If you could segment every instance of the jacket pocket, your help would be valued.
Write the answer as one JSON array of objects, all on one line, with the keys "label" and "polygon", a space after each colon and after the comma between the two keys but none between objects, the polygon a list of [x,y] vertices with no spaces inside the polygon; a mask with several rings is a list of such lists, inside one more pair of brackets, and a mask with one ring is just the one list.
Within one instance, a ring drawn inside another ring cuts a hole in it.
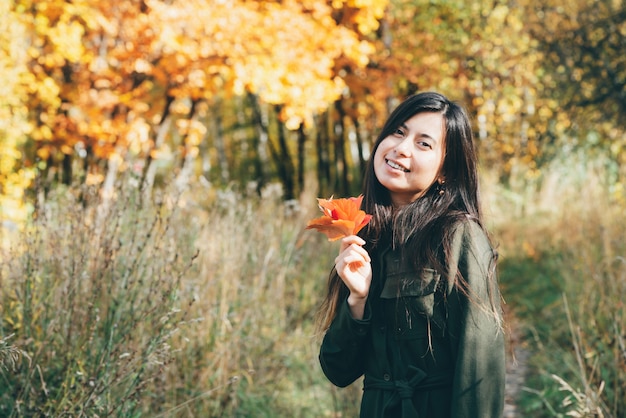
[{"label": "jacket pocket", "polygon": [[380,297],[384,299],[393,299],[405,297],[412,297],[417,298],[419,306],[423,306],[423,312],[432,314],[432,310],[434,302],[434,294],[440,280],[440,275],[433,269],[428,268],[420,271],[409,271],[397,272],[388,274],[383,288]]},{"label": "jacket pocket", "polygon": [[388,274],[380,296],[387,308],[387,318],[394,322],[389,325],[394,328],[398,337],[403,338],[416,338],[423,337],[434,331],[436,335],[442,333],[443,324],[439,315],[435,310],[435,306],[438,300],[436,291],[441,277],[435,270],[427,268],[420,271],[407,271]]}]

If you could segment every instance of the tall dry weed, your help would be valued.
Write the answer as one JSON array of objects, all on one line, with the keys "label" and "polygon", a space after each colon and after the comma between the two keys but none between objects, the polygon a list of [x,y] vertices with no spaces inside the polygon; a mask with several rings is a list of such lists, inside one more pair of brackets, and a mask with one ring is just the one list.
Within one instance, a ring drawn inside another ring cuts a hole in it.
[{"label": "tall dry weed", "polygon": [[321,236],[304,230],[305,223],[317,210],[314,197],[308,196],[309,209],[284,201],[278,192],[259,197],[209,190],[199,185],[177,197],[159,189],[153,202],[144,201],[136,187],[122,182],[114,199],[104,202],[90,190],[58,189],[43,199],[31,224],[9,252],[3,253],[0,325],[2,366],[0,370],[0,416],[142,416],[165,417],[208,416],[331,416],[355,410],[358,402],[342,402],[321,373],[317,359],[319,341],[313,321],[336,249]]},{"label": "tall dry weed", "polygon": [[33,218],[10,250],[2,254],[2,275],[0,329],[2,337],[13,334],[12,347],[26,355],[14,358],[12,369],[0,368],[0,415],[8,416],[129,416],[141,411],[145,390],[172,357],[170,346],[172,334],[183,317],[180,310],[179,288],[182,278],[193,270],[193,233],[179,225],[175,202],[165,199],[159,204],[139,203],[137,190],[127,188],[116,198],[108,202],[103,223],[98,222],[98,209],[103,203],[93,191],[59,188],[40,201]]},{"label": "tall dry weed", "polygon": [[171,411],[184,415],[186,409],[207,411],[210,416],[256,414],[260,416],[319,416],[328,403],[329,392],[317,365],[317,337],[314,333],[313,319],[323,291],[333,255],[331,245],[303,228],[311,212],[293,202],[283,202],[279,196],[243,197],[236,193],[224,192],[203,212],[202,229],[197,245],[200,251],[200,274],[182,284],[196,297],[191,316],[201,318],[179,357],[186,375],[172,373],[168,377],[179,389],[179,395],[170,399]]},{"label": "tall dry weed", "polygon": [[[490,209],[495,215],[495,226],[502,256],[502,266],[513,270],[503,274],[511,282],[503,284],[510,309],[527,314],[523,319],[528,332],[528,340],[533,353],[533,373],[543,375],[545,379],[531,378],[531,382],[540,386],[526,388],[530,396],[542,398],[532,411],[533,416],[552,416],[556,415],[618,417],[626,415],[626,311],[624,303],[626,299],[626,225],[624,221],[626,206],[615,176],[601,161],[573,158],[563,163],[556,163],[534,181],[520,182],[524,187],[506,188],[491,182],[488,196]],[[507,288],[516,290],[507,294]]]}]

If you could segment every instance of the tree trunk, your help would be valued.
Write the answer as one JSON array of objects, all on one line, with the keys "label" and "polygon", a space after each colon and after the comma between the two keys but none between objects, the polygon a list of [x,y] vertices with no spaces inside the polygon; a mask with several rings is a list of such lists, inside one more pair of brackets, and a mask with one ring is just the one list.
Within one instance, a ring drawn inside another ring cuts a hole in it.
[{"label": "tree trunk", "polygon": [[123,151],[119,148],[107,159],[107,164],[106,175],[100,189],[100,201],[97,207],[95,229],[95,236],[92,242],[98,242],[99,238],[109,214],[112,200],[115,194],[115,184],[122,160]]},{"label": "tree trunk", "polygon": [[62,184],[69,185],[67,186],[71,185],[72,181],[72,158],[70,154],[63,154],[62,167]]},{"label": "tree trunk", "polygon": [[171,123],[170,114],[170,107],[175,98],[171,96],[166,96],[164,110],[158,125],[155,140],[146,157],[142,178],[140,183],[143,191],[143,198],[149,198],[154,183],[154,179],[156,175],[156,166],[151,153],[162,146],[164,142]]},{"label": "tree trunk", "polygon": [[252,93],[248,93],[247,97],[249,106],[250,106],[253,112],[253,124],[257,130],[257,135],[253,135],[252,144],[257,154],[254,160],[254,169],[256,181],[257,182],[256,189],[259,196],[267,180],[267,175],[265,171],[265,167],[269,162],[266,149],[268,142],[268,126],[267,119],[262,113],[256,98]]},{"label": "tree trunk", "polygon": [[348,175],[349,169],[346,156],[345,143],[345,130],[344,119],[345,113],[341,105],[341,101],[337,100],[335,103],[335,109],[337,112],[337,116],[335,120],[335,127],[334,131],[336,140],[335,153],[335,162],[337,169],[337,174],[335,186],[338,192],[344,195],[350,193],[350,184]]},{"label": "tree trunk", "polygon": [[355,138],[357,147],[358,157],[358,171],[362,178],[365,172],[367,162],[364,153],[363,140],[359,123],[358,118],[354,117],[353,121],[355,132]]},{"label": "tree trunk", "polygon": [[305,148],[306,136],[304,130],[303,124],[301,123],[297,130],[298,140],[298,144],[297,157],[298,161],[297,172],[297,186],[300,193],[304,190],[304,185],[305,181],[304,177],[305,169]]},{"label": "tree trunk", "polygon": [[[294,174],[295,170],[291,156],[288,148],[287,139],[285,133],[285,126],[277,119],[277,130],[279,151],[277,155],[276,163],[278,168],[279,175],[283,184],[284,190],[284,200],[290,200],[295,198]],[[281,108],[280,104],[275,106],[276,115],[280,115]]]},{"label": "tree trunk", "polygon": [[178,192],[181,193],[186,189],[193,172],[194,165],[198,152],[197,146],[193,144],[189,145],[188,143],[189,135],[189,130],[193,121],[195,121],[197,105],[200,100],[192,100],[192,102],[188,117],[189,122],[189,126],[188,130],[182,138],[181,145],[184,153],[181,160],[181,168],[175,180],[175,185]]},{"label": "tree trunk", "polygon": [[[264,134],[267,134],[267,144],[271,157],[275,164],[279,178],[283,186],[283,198],[289,200],[295,198],[294,183],[294,169],[290,154],[288,149],[284,131],[284,127],[280,121],[276,120],[277,126],[278,150],[274,145],[269,136],[269,124],[263,117],[258,99],[255,95],[252,101],[254,114],[254,118],[258,126],[262,127]],[[274,107],[276,116],[280,113],[280,105]]]},{"label": "tree trunk", "polygon": [[225,143],[222,116],[220,112],[221,101],[217,100],[214,109],[213,115],[215,116],[214,120],[215,124],[215,139],[214,141],[217,153],[220,178],[223,185],[228,184],[230,177],[230,173]]},{"label": "tree trunk", "polygon": [[154,144],[151,148],[146,159],[146,164],[144,168],[144,175],[141,184],[142,184],[143,198],[147,199],[150,197],[156,175],[157,166],[152,156],[152,152],[162,146],[165,141],[166,136],[171,124],[171,120],[168,116],[165,121],[159,125]]},{"label": "tree trunk", "polygon": [[318,194],[322,196],[326,195],[327,193],[330,182],[329,146],[328,123],[328,112],[326,112],[316,119],[318,119],[316,137],[317,161]]}]

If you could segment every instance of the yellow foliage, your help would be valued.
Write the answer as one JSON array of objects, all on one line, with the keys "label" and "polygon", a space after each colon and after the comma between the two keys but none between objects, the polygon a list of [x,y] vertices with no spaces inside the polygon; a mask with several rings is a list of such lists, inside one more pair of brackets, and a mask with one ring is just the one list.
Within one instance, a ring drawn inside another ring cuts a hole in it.
[{"label": "yellow foliage", "polygon": [[[21,158],[52,160],[79,148],[98,158],[108,158],[114,150],[125,155],[172,157],[176,139],[185,137],[191,153],[207,134],[197,121],[197,103],[216,101],[251,92],[266,103],[278,105],[281,119],[288,129],[297,129],[337,100],[363,131],[374,130],[395,99],[417,90],[437,90],[468,103],[478,122],[481,139],[493,143],[483,155],[497,162],[510,157],[522,162],[531,160],[541,153],[541,137],[550,129],[564,131],[573,122],[561,113],[558,102],[541,98],[544,59],[531,32],[526,11],[533,7],[531,0],[514,3],[499,0],[489,6],[477,0],[293,0],[271,1],[233,0],[146,0],[142,2],[77,0],[70,2],[62,0],[3,2],[2,46],[7,58],[0,61],[0,70],[7,82],[0,86],[3,103],[10,101],[11,113],[0,107],[0,132],[12,132],[13,138],[3,140],[8,149],[19,149],[27,132],[34,143],[32,156],[9,152],[0,157],[0,175],[15,168]],[[582,9],[581,1],[559,6],[558,0],[547,0],[545,25],[556,32],[576,28],[575,18]],[[164,114],[173,119],[172,132],[160,130]],[[583,72],[571,74],[586,89]],[[592,36],[605,34],[603,28]]]},{"label": "yellow foliage", "polygon": [[195,120],[183,120],[185,119],[177,121],[177,125],[181,133],[186,136],[187,141],[187,145],[196,146],[200,144],[207,130],[205,125]]},{"label": "yellow foliage", "polygon": [[[302,121],[309,120],[314,113],[324,109],[340,96],[345,85],[334,77],[335,60],[344,54],[362,66],[368,63],[368,54],[373,53],[373,47],[348,29],[337,25],[332,18],[332,9],[323,1],[248,2],[244,1],[178,1],[167,4],[155,1],[148,2],[153,20],[162,22],[154,46],[169,57],[162,62],[168,66],[163,73],[175,73],[176,94],[181,96],[194,92],[193,97],[216,90],[221,79],[232,77],[233,93],[240,94],[246,89],[256,94],[265,102],[284,105],[281,116],[290,128],[297,128]],[[373,25],[370,21],[381,14],[381,7],[376,7],[361,13],[362,24]],[[351,2],[348,7],[379,6],[387,2]],[[210,65],[200,65],[208,57],[215,61]],[[206,42],[212,38],[217,42]],[[222,59],[215,62],[216,56]],[[212,74],[221,75],[216,78]]]},{"label": "yellow foliage", "polygon": [[385,0],[333,0],[331,4],[334,9],[344,9],[346,6],[355,10],[352,20],[357,26],[360,33],[364,35],[368,35],[377,30],[379,26],[379,21],[383,16],[389,1]]},{"label": "yellow foliage", "polygon": [[59,98],[60,89],[58,85],[54,79],[50,77],[46,77],[38,83],[39,91],[38,91],[40,99],[51,107],[54,108],[58,108],[60,105],[60,96]]},{"label": "yellow foliage", "polygon": [[104,176],[102,174],[96,173],[88,173],[86,178],[85,183],[88,186],[100,185],[104,180]]},{"label": "yellow foliage", "polygon": [[132,154],[139,155],[145,155],[149,148],[150,142],[150,126],[144,118],[137,118],[131,122],[127,135],[127,139],[129,146],[129,150]]},{"label": "yellow foliage", "polygon": [[83,26],[79,23],[74,21],[68,23],[64,22],[60,22],[54,27],[50,29],[49,34],[51,41],[64,59],[70,62],[78,62],[83,57],[84,51],[82,40],[84,32]]},{"label": "yellow foliage", "polygon": [[[170,144],[161,144],[154,136],[165,112],[179,122],[169,125],[178,131],[174,138],[186,137],[189,152],[194,153],[206,135],[205,128],[191,118],[189,104],[219,96],[227,98],[250,90],[266,103],[280,105],[280,117],[289,129],[297,129],[346,92],[346,81],[336,73],[339,66],[348,64],[363,70],[376,50],[368,36],[374,33],[389,1],[380,0],[347,0],[332,4],[324,0],[270,2],[239,0],[188,0],[129,2],[78,0],[69,2],[63,0],[2,2],[3,48],[9,50],[8,59],[0,62],[16,74],[4,76],[10,82],[0,86],[4,101],[12,100],[12,115],[21,115],[21,129],[1,125],[7,118],[0,118],[0,131],[13,133],[2,140],[4,148],[18,150],[28,133],[32,146],[29,156],[7,151],[0,158],[0,187],[5,187],[7,173],[19,168],[18,159],[33,165],[38,160],[54,163],[64,154],[71,155],[81,149],[81,157],[111,158],[114,151],[127,155],[171,157]],[[101,173],[90,173],[89,182],[93,183]]]},{"label": "yellow foliage", "polygon": [[25,134],[32,129],[27,120],[27,110],[24,104],[25,98],[23,89],[19,88],[28,73],[27,62],[27,48],[26,31],[20,20],[11,9],[9,2],[3,1],[0,5],[0,74],[2,78],[0,85],[0,146],[2,150],[0,154],[0,248],[9,244],[11,237],[11,230],[15,230],[29,215],[29,207],[24,204],[24,192],[34,177],[30,168],[22,164],[24,156],[21,147],[25,140]]}]

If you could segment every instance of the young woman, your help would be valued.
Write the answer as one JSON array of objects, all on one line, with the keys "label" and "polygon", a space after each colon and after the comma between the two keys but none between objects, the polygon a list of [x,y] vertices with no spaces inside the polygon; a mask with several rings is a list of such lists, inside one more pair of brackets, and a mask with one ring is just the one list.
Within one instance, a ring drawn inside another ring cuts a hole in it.
[{"label": "young woman", "polygon": [[499,417],[503,414],[505,362],[500,296],[495,272],[496,256],[483,226],[478,191],[477,162],[468,115],[460,106],[437,93],[422,93],[408,98],[393,111],[378,137],[365,175],[363,209],[374,217],[359,236],[344,237],[329,280],[328,293],[322,307],[322,326],[326,331],[320,350],[320,364],[327,378],[337,386],[345,387],[364,375],[360,417],[479,418]]}]

